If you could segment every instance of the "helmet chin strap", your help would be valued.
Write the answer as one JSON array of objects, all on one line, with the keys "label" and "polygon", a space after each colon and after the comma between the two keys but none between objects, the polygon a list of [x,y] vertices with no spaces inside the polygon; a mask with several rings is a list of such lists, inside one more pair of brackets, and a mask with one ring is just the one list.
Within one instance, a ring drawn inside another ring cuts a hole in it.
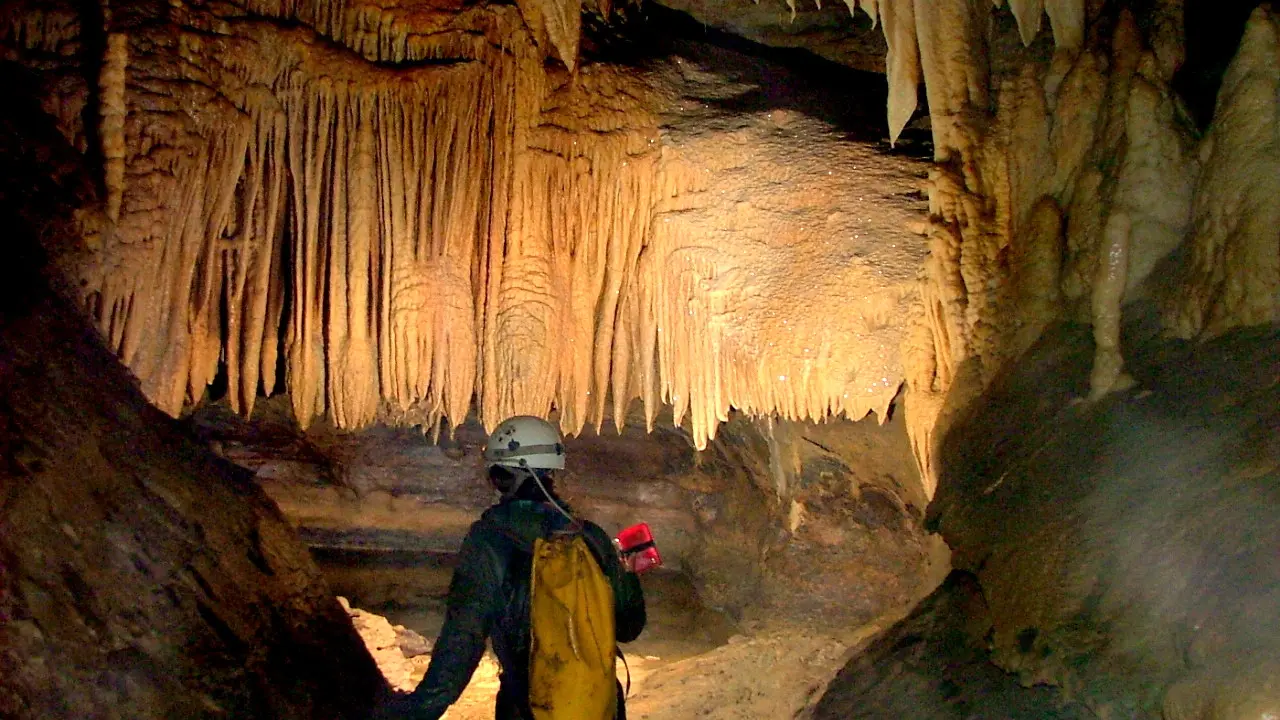
[{"label": "helmet chin strap", "polygon": [[[549,492],[542,482],[535,470],[528,468],[522,467],[518,469],[525,471],[531,477],[542,492],[547,501],[557,510],[569,520],[575,523],[579,521],[555,500],[554,496]],[[513,495],[522,483],[520,482],[512,492]]]}]

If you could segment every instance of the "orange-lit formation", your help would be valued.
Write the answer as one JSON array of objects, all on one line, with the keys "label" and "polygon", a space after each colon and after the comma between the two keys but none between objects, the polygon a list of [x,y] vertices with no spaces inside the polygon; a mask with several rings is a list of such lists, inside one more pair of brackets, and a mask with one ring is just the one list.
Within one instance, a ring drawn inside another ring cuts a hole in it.
[{"label": "orange-lit formation", "polygon": [[[1140,32],[1128,11],[1117,14],[1115,33],[1088,38],[1080,0],[1011,3],[1023,47],[995,48],[988,15],[963,2],[849,2],[879,25],[887,43],[889,138],[896,139],[916,111],[917,85],[925,83],[934,147],[928,214],[910,200],[923,169],[859,143],[840,142],[824,122],[784,107],[730,117],[709,104],[753,90],[672,56],[642,68],[579,60],[580,14],[611,17],[612,6],[530,1],[516,8],[313,2],[169,7],[168,23],[147,23],[122,11],[109,19],[99,86],[106,221],[87,222],[101,249],[78,265],[87,303],[112,346],[140,378],[149,397],[172,414],[199,399],[224,362],[233,407],[248,413],[258,395],[288,390],[300,422],[327,414],[339,427],[357,428],[378,419],[439,429],[476,411],[488,426],[509,414],[557,412],[566,432],[623,416],[630,400],[642,398],[650,420],[667,404],[702,448],[731,409],[789,418],[882,415],[905,379],[910,430],[928,484],[941,408],[961,405],[1054,319],[1090,320],[1098,342],[1093,397],[1127,383],[1119,340],[1119,307],[1139,294],[1156,297],[1170,331],[1186,337],[1275,318],[1277,265],[1268,198],[1276,159],[1264,136],[1273,119],[1247,99],[1275,84],[1276,22],[1259,12],[1226,79],[1214,131],[1198,141],[1180,114],[1169,85],[1183,53],[1174,19]],[[11,17],[8,35],[29,50],[56,51],[74,38],[74,19],[54,10]],[[76,95],[55,107],[69,136],[82,136]],[[1022,52],[1052,61],[1012,73]],[[301,25],[285,30],[268,19],[296,19]],[[1185,238],[1189,252],[1168,260]]]}]

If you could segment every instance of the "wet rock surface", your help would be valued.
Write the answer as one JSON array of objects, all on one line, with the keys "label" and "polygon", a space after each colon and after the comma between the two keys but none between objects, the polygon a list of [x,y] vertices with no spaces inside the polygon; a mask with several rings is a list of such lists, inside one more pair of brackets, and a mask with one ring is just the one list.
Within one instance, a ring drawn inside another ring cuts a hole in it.
[{"label": "wet rock surface", "polygon": [[[969,636],[969,658],[986,657],[1024,685],[1049,685],[1099,717],[1170,718],[1252,718],[1280,712],[1273,669],[1280,658],[1280,524],[1273,510],[1280,504],[1280,336],[1274,326],[1235,331],[1209,341],[1192,343],[1160,338],[1149,308],[1133,307],[1126,339],[1135,387],[1096,402],[1086,402],[1091,345],[1086,328],[1058,326],[991,387],[972,412],[957,423],[943,445],[944,479],[929,515],[954,550],[953,564],[974,574],[973,611],[937,615],[950,634],[981,617],[989,617],[989,635]],[[895,683],[892,665],[847,670],[832,688],[828,709],[881,706],[876,682]],[[977,676],[954,682],[957,696],[973,696],[986,681]],[[944,688],[937,684],[924,694],[937,698]]]},{"label": "wet rock surface", "polygon": [[946,584],[847,665],[815,706],[813,717],[1024,718],[1262,718],[1280,713],[1274,670],[1280,660],[1280,524],[1274,511],[1280,502],[1280,331],[1266,325],[1195,343],[1162,338],[1151,306],[1130,306],[1125,341],[1136,386],[1094,402],[1086,401],[1093,344],[1087,328],[1057,325],[955,423],[942,448],[943,480],[928,516],[952,547],[955,571]]}]

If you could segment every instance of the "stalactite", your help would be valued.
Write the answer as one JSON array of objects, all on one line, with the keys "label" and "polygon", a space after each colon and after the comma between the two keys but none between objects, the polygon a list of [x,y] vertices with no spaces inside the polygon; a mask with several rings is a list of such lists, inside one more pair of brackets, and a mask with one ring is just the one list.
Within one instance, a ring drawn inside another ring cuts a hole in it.
[{"label": "stalactite", "polygon": [[302,92],[290,101],[289,165],[292,178],[293,223],[291,228],[294,296],[287,346],[289,388],[295,416],[307,427],[323,405],[323,345],[320,325],[324,309],[323,289],[318,285],[324,276],[319,264],[323,248],[321,234],[321,211],[326,204],[321,194],[325,187],[326,168],[332,137],[327,122],[337,114],[333,92]]},{"label": "stalactite", "polygon": [[1017,22],[1024,45],[1030,46],[1039,32],[1045,9],[1045,0],[1009,0],[1009,6]]},{"label": "stalactite", "polygon": [[920,306],[904,352],[908,365],[908,428],[926,483],[932,482],[934,443],[946,430],[942,407],[958,409],[1005,364],[1033,342],[1041,327],[1058,316],[1094,320],[1099,350],[1094,383],[1095,396],[1125,385],[1118,339],[1121,308],[1127,294],[1144,285],[1185,235],[1197,168],[1189,135],[1179,121],[1170,85],[1180,57],[1170,40],[1178,26],[1163,3],[1146,9],[1142,27],[1131,11],[1122,9],[1109,35],[1096,33],[1085,46],[1085,3],[1052,1],[1011,3],[1023,42],[1034,40],[1043,10],[1049,15],[1058,49],[1051,61],[1024,66],[1004,77],[988,78],[985,19],[971,2],[913,4],[938,165],[931,177],[931,256],[925,264]]},{"label": "stalactite", "polygon": [[920,63],[924,77],[935,143],[935,158],[942,163],[960,157],[966,186],[971,192],[977,190],[982,180],[973,176],[977,166],[978,137],[982,111],[989,103],[989,55],[983,33],[980,28],[983,18],[969,2],[931,2],[916,0],[914,18],[919,40]]},{"label": "stalactite", "polygon": [[443,417],[465,418],[475,382],[477,336],[471,270],[486,207],[493,152],[487,133],[494,110],[491,97],[501,94],[501,73],[486,74],[479,65],[424,86],[366,88],[338,85],[319,93],[313,85],[298,86],[284,101],[291,110],[289,171],[294,180],[294,308],[289,331],[289,385],[296,412],[304,422],[325,410],[340,427],[359,427],[373,420],[384,398],[400,413],[409,412],[428,427]]},{"label": "stalactite", "polygon": [[113,32],[107,35],[99,80],[99,106],[101,149],[104,167],[104,185],[106,189],[106,216],[113,223],[118,220],[124,192],[125,168],[125,145],[124,130],[126,110],[125,103],[126,77],[129,55],[129,39],[126,34]]},{"label": "stalactite", "polygon": [[[129,154],[117,236],[89,290],[104,331],[158,405],[173,414],[199,399],[222,367],[233,408],[248,413],[260,393],[286,390],[303,425],[324,415],[342,428],[379,420],[414,423],[433,430],[460,420],[474,407],[489,426],[513,413],[557,414],[567,433],[602,423],[610,409],[620,424],[632,399],[642,399],[649,422],[668,404],[701,448],[733,409],[798,419],[885,414],[902,378],[897,319],[905,310],[920,240],[901,229],[919,206],[902,199],[918,188],[914,167],[887,166],[872,189],[854,177],[796,177],[789,170],[798,150],[774,145],[768,171],[748,170],[731,200],[712,193],[726,186],[713,167],[656,115],[669,97],[651,93],[630,69],[580,67],[572,83],[547,70],[512,8],[485,14],[487,49],[449,35],[432,52],[410,41],[394,12],[377,17],[345,4],[260,3],[263,15],[301,18],[304,25],[283,29],[260,19],[231,17],[216,42],[199,30],[165,38],[185,60],[177,77],[147,75],[154,67],[134,68],[124,135]],[[820,122],[801,135],[825,144],[804,162],[813,167],[879,166],[869,149],[832,140]],[[880,21],[898,29],[912,100],[919,77],[912,15],[865,3]],[[787,119],[752,118],[755,135],[723,133],[729,151],[779,134]],[[400,57],[417,52],[442,54],[458,62],[388,68],[355,57]],[[789,192],[795,211],[780,215],[764,198]],[[718,225],[726,210],[739,228]],[[863,205],[853,193],[882,194]]]},{"label": "stalactite", "polygon": [[582,0],[518,0],[517,5],[539,44],[549,44],[571,73],[576,69],[581,31]]},{"label": "stalactite", "polygon": [[[944,433],[942,407],[959,408],[963,400],[952,396],[957,382],[980,384],[990,379],[1008,357],[1029,341],[1025,328],[1042,326],[1048,307],[1023,303],[1025,286],[1010,282],[1010,257],[1036,255],[1028,243],[1061,242],[1059,234],[1040,231],[1031,211],[1041,197],[1067,197],[1084,159],[1079,143],[1053,143],[1056,137],[1092,137],[1093,103],[1077,82],[1085,74],[1059,70],[1046,76],[1030,74],[1014,79],[990,78],[985,9],[961,0],[934,2],[917,1],[910,3],[880,2],[880,14],[900,4],[911,4],[921,71],[928,99],[937,165],[930,178],[930,256],[924,265],[920,304],[903,350],[906,360],[908,429],[927,486],[934,486],[934,441]],[[1023,43],[1031,44],[1048,12],[1059,50],[1056,68],[1088,67],[1091,58],[1076,51],[1083,39],[1084,3],[1077,0],[1021,0],[1010,3]],[[1022,167],[1020,158],[1030,158],[1036,168]],[[890,131],[896,127],[892,99]],[[975,389],[966,386],[958,391],[970,395]]]},{"label": "stalactite", "polygon": [[[571,0],[443,11],[312,0],[251,0],[246,17],[227,15],[221,43],[244,43],[226,54],[201,31],[180,36],[188,105],[158,101],[170,88],[129,68],[143,110],[186,119],[175,124],[137,123],[120,102],[118,139],[130,157],[108,155],[108,177],[119,177],[120,243],[110,261],[138,272],[105,271],[91,287],[100,325],[155,400],[172,413],[199,396],[224,362],[233,406],[248,413],[260,389],[271,393],[280,363],[297,413],[304,423],[322,414],[350,428],[381,418],[434,426],[465,416],[474,402],[486,424],[516,412],[557,413],[566,432],[603,421],[610,396],[617,422],[635,396],[644,400],[649,421],[667,403],[702,446],[731,408],[798,419],[883,412],[905,374],[915,445],[926,470],[942,403],[967,366],[986,380],[1061,303],[1063,315],[1093,303],[1103,236],[1112,211],[1079,212],[1090,201],[1129,218],[1130,284],[1142,277],[1180,227],[1174,213],[1144,209],[1143,186],[1180,197],[1190,168],[1161,172],[1178,153],[1162,91],[1178,54],[1155,47],[1158,70],[1139,70],[1132,23],[1120,22],[1113,57],[1085,44],[1085,4],[1080,0],[1020,0],[1010,3],[1023,43],[1034,41],[1047,13],[1059,51],[1045,73],[989,78],[986,10],[963,0],[847,0],[880,26],[889,44],[889,129],[895,141],[915,111],[919,82],[925,83],[938,163],[930,182],[930,250],[902,371],[811,327],[785,323],[777,298],[817,316],[831,310],[780,287],[799,280],[737,246],[717,255],[704,250],[717,229],[699,225],[697,201],[710,187],[697,164],[657,149],[675,143],[644,101],[617,100],[636,90],[596,68],[576,67],[580,2]],[[872,348],[886,338],[877,322],[910,302],[889,282],[847,314],[863,324],[839,328]],[[1197,215],[1206,267],[1242,252],[1216,240],[1219,224],[1206,210]],[[542,66],[548,46],[576,73],[575,86]],[[1024,277],[1010,277],[1011,257],[1045,259]],[[1020,300],[1061,273],[1063,290]],[[755,188],[738,206],[745,218],[767,193]],[[837,277],[844,264],[796,257]],[[1222,313],[1206,298],[1183,317]],[[1264,277],[1271,256],[1263,252],[1248,263]],[[1052,172],[1033,173],[1022,157],[1042,159]],[[287,30],[250,16],[296,20]],[[1123,151],[1132,157],[1117,168],[1106,163]],[[768,283],[749,276],[767,265]],[[760,256],[784,256],[766,245]]]},{"label": "stalactite", "polygon": [[939,344],[933,335],[934,319],[930,319],[931,310],[935,310],[934,299],[929,297],[933,285],[923,279],[918,284],[919,299],[913,304],[907,320],[907,329],[902,346],[903,363],[906,373],[904,380],[906,387],[904,412],[911,430],[909,437],[926,496],[931,498],[936,490],[938,474],[933,464],[935,455],[933,430],[942,408],[945,384],[940,384],[944,379],[940,372],[944,367],[939,361]]},{"label": "stalactite", "polygon": [[878,0],[878,14],[888,47],[886,61],[889,89],[887,104],[889,132],[891,141],[896,141],[916,109],[918,90],[921,79],[920,54],[916,30],[915,9],[911,0]]},{"label": "stalactite", "polygon": [[[500,39],[486,37],[490,18],[479,18],[490,11],[482,6],[459,11],[454,8],[433,8],[412,4],[385,6],[348,0],[244,0],[240,4],[253,14],[297,22],[350,49],[367,60],[386,63],[408,63],[445,58],[463,58],[480,59],[486,56],[491,40]],[[487,32],[474,32],[478,24]],[[572,42],[576,51],[577,39],[576,34]]]},{"label": "stalactite", "polygon": [[8,47],[54,53],[68,43],[77,41],[80,33],[79,18],[72,8],[43,7],[33,3],[8,2],[0,10],[0,43]]},{"label": "stalactite", "polygon": [[882,0],[846,0],[846,5],[848,5],[852,15],[855,9],[855,4],[863,9],[872,20],[873,27],[879,23],[879,5]]},{"label": "stalactite", "polygon": [[223,285],[227,310],[227,337],[225,353],[230,404],[236,412],[251,414],[260,384],[268,395],[274,390],[277,356],[277,334],[283,309],[284,289],[282,247],[286,197],[286,117],[279,105],[272,104],[253,108],[258,115],[253,120],[253,137],[249,145],[236,230],[223,253]]},{"label": "stalactite", "polygon": [[[886,62],[890,90],[887,110],[890,139],[895,141],[915,111],[918,85],[924,80],[927,89],[940,82],[954,86],[970,70],[981,73],[986,66],[979,55],[950,56],[949,50],[972,48],[974,39],[978,35],[969,23],[955,23],[958,14],[973,13],[978,7],[972,3],[950,0],[946,2],[929,2],[922,0],[845,0],[851,15],[860,6],[876,24],[880,24],[888,46]],[[1030,45],[1039,33],[1044,15],[1048,13],[1056,44],[1059,48],[1074,49],[1083,45],[1085,22],[1085,2],[1081,0],[1009,0],[1023,43]],[[934,56],[935,61],[948,64],[953,72],[930,72],[921,68],[921,53]],[[918,18],[951,18],[946,22],[922,25]],[[969,35],[969,39],[949,37],[954,30]],[[931,114],[936,112],[931,103]]]},{"label": "stalactite", "polygon": [[[387,400],[390,408],[428,425],[443,415],[466,416],[475,384],[477,337],[471,287],[474,249],[487,212],[495,147],[509,141],[489,138],[493,101],[512,75],[467,63],[413,74],[366,72],[332,49],[307,43],[305,30],[280,31],[263,23],[243,22],[234,29],[251,43],[191,66],[224,69],[222,95],[209,96],[203,74],[144,96],[146,121],[126,127],[132,154],[118,237],[90,288],[103,331],[157,404],[172,414],[199,397],[224,362],[232,407],[248,413],[259,391],[276,391],[277,345],[284,341],[287,388],[303,423],[324,412],[344,427],[371,422]],[[180,46],[195,59],[214,49],[199,34],[181,36]],[[153,90],[155,81],[142,72],[139,85]],[[187,115],[186,107],[201,107],[200,115]]]},{"label": "stalactite", "polygon": [[[175,274],[179,282],[172,285],[173,299],[187,297],[189,304],[185,313],[181,311],[181,304],[169,310],[169,337],[178,341],[172,367],[179,368],[178,377],[168,388],[170,408],[180,409],[188,399],[199,399],[216,375],[222,352],[221,310],[222,284],[221,249],[232,223],[237,184],[242,175],[252,128],[250,123],[242,122],[212,145],[206,176],[198,184],[200,191],[192,217],[193,222],[184,223],[182,247],[187,260]],[[180,352],[186,348],[185,358]]]},{"label": "stalactite", "polygon": [[[566,109],[543,116],[517,140],[529,149],[517,154],[512,170],[510,211],[506,215],[506,244],[491,249],[491,257],[502,259],[491,302],[496,304],[492,322],[485,325],[486,367],[491,371],[482,387],[481,415],[488,420],[524,412],[545,415],[553,405],[559,410],[561,426],[568,432],[577,432],[588,422],[598,426],[603,421],[606,398],[612,392],[616,406],[630,401],[627,345],[632,318],[621,309],[634,286],[636,260],[646,240],[656,172],[651,155],[655,124],[642,105],[633,101],[608,107],[606,98],[643,94],[639,85],[624,77],[620,93],[616,73],[597,68],[580,76],[579,83],[557,89],[549,105]],[[581,116],[593,103],[607,104]]]},{"label": "stalactite", "polygon": [[1050,20],[1056,44],[1060,48],[1074,49],[1083,45],[1085,24],[1085,3],[1080,0],[1044,0],[1045,8]]}]

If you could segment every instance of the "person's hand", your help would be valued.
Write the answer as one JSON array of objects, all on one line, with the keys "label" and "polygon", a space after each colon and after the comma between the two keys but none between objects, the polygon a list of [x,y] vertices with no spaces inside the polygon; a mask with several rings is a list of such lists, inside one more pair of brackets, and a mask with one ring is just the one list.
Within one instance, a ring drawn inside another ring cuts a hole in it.
[{"label": "person's hand", "polygon": [[616,538],[612,538],[612,543],[615,549],[617,556],[622,567],[627,572],[634,573],[635,561],[635,555],[632,553],[628,553],[623,550],[620,540]]},{"label": "person's hand", "polygon": [[413,720],[416,716],[419,705],[413,698],[411,694],[395,692],[390,696],[384,699],[371,711],[368,720]]}]

